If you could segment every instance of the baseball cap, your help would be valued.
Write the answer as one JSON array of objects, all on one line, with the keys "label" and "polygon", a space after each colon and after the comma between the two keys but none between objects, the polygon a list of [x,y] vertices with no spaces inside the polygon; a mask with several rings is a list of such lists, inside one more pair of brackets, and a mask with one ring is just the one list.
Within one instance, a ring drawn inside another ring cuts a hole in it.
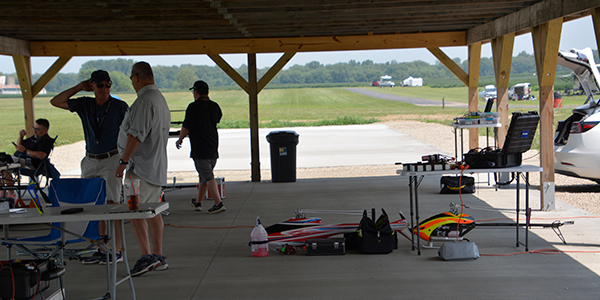
[{"label": "baseball cap", "polygon": [[208,84],[205,82],[201,80],[194,82],[194,86],[189,89],[190,90],[191,90],[195,89],[200,95],[208,94],[209,88]]},{"label": "baseball cap", "polygon": [[91,75],[90,81],[97,83],[100,83],[105,80],[111,82],[111,80],[108,72],[103,70],[96,70],[98,71],[94,71]]}]

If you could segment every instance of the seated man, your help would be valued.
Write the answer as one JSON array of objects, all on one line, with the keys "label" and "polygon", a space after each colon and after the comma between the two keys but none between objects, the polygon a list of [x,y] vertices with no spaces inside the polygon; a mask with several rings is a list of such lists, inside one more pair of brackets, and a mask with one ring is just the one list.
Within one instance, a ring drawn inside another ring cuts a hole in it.
[{"label": "seated man", "polygon": [[[19,137],[15,146],[16,151],[13,156],[20,158],[18,159],[22,162],[22,158],[31,158],[31,166],[27,166],[33,169],[33,173],[37,169],[44,159],[47,158],[54,147],[54,140],[48,135],[49,121],[45,119],[36,119],[34,126],[34,135],[28,138],[23,139],[26,135],[26,131],[24,129],[19,132]],[[12,177],[8,172],[4,172],[2,175],[4,185],[11,186],[14,184]],[[14,192],[9,190],[1,194],[0,197],[11,197]]]}]

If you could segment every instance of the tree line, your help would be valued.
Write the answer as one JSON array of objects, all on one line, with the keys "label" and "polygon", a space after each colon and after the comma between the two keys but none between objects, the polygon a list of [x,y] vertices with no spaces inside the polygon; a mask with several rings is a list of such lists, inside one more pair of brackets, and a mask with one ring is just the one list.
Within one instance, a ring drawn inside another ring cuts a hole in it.
[{"label": "tree line", "polygon": [[[394,60],[384,63],[374,63],[371,59],[360,62],[352,60],[347,62],[324,65],[316,60],[303,65],[294,65],[279,72],[269,84],[274,85],[288,85],[344,83],[368,83],[378,80],[381,75],[391,75],[394,81],[398,83],[410,76],[423,78],[426,86],[431,79],[453,78],[454,76],[444,65],[437,61],[433,65],[419,60],[411,62],[398,62]],[[212,87],[237,87],[236,83],[223,71],[217,66],[184,64],[179,66],[153,66],[156,82],[159,88],[169,90],[181,90],[190,88],[196,80],[204,80]],[[83,64],[78,73],[60,73],[45,87],[48,92],[58,93],[71,87],[84,80],[88,79],[93,71],[100,69],[108,71],[113,82],[112,92],[134,92],[128,75],[135,60],[119,58],[108,60],[92,60]],[[511,74],[532,74],[536,72],[535,60],[534,55],[522,52],[513,58],[511,68]],[[494,76],[494,71],[492,58],[481,58],[480,76]],[[242,77],[247,78],[248,70],[247,65],[243,65],[235,69]],[[452,59],[467,72],[468,66],[468,60],[463,61],[459,58]],[[258,69],[258,79],[263,76],[269,68]],[[595,61],[599,62],[598,51],[594,50]],[[558,66],[556,71],[568,71],[565,67]],[[34,82],[43,74],[34,74]]]}]

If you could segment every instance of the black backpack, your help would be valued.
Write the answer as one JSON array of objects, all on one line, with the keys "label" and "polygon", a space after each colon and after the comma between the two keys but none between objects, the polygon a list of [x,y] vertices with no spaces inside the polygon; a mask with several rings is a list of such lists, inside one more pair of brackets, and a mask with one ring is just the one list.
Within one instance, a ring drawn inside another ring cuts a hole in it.
[{"label": "black backpack", "polygon": [[[372,254],[386,254],[392,252],[397,246],[397,236],[395,231],[391,227],[387,213],[382,208],[382,215],[378,218],[376,222],[369,218],[366,210],[364,210],[362,219],[359,225],[358,232],[361,242],[361,249],[363,253]],[[373,208],[373,220],[375,216],[375,212]]]}]

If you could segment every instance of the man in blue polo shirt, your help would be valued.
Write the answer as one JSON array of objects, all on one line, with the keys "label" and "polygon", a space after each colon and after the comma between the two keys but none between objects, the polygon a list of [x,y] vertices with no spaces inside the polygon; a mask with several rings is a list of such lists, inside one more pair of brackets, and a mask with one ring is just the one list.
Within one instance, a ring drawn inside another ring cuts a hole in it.
[{"label": "man in blue polo shirt", "polygon": [[[119,165],[119,157],[117,149],[117,140],[120,126],[128,109],[127,103],[110,95],[110,90],[112,83],[108,72],[101,70],[93,71],[90,79],[83,81],[74,87],[59,94],[51,100],[51,104],[59,108],[69,110],[78,114],[82,122],[86,144],[86,155],[81,162],[81,178],[105,178],[107,191],[107,203],[120,203],[121,199],[122,179],[114,176],[114,171]],[[106,263],[106,255],[100,252],[90,258],[82,261],[83,264]],[[94,91],[95,98],[87,96],[70,99],[80,91]],[[100,235],[106,235],[106,222],[99,222],[99,229]],[[117,248],[121,246],[120,226],[116,225]],[[121,254],[117,254],[117,262],[122,260]]]}]

